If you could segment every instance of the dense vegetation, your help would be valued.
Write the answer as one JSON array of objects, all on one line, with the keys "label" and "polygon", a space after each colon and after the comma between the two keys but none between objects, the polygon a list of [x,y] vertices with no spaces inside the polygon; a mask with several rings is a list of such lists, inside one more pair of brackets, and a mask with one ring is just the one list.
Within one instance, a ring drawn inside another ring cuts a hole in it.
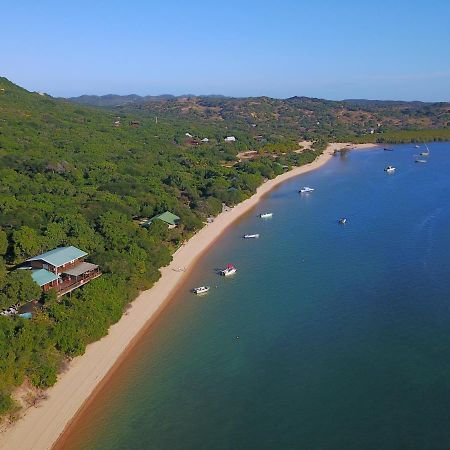
[{"label": "dense vegetation", "polygon": [[[15,267],[29,257],[62,245],[74,245],[89,253],[89,259],[100,265],[105,275],[57,302],[54,292],[40,298],[44,308],[30,320],[17,317],[0,317],[0,413],[12,409],[10,392],[27,378],[34,386],[45,387],[53,384],[63,359],[84,353],[87,344],[106,334],[109,326],[120,318],[126,306],[140,290],[149,288],[159,277],[159,268],[170,262],[172,252],[211,216],[221,212],[223,203],[232,205],[251,195],[264,178],[272,178],[293,165],[300,165],[315,158],[314,152],[294,153],[298,146],[294,140],[258,142],[248,133],[219,124],[200,123],[183,120],[145,118],[123,113],[119,121],[114,113],[73,104],[21,89],[4,78],[0,80],[0,308],[23,303],[41,296],[28,271],[14,271]],[[168,209],[181,217],[181,226],[170,231],[159,221],[147,229],[140,228],[136,219],[155,215]],[[238,153],[257,149],[258,157],[240,161],[236,157]],[[237,143],[225,143],[222,139],[230,133],[236,135]],[[211,142],[199,144],[199,137],[209,136]]]},{"label": "dense vegetation", "polygon": [[[170,262],[173,251],[211,216],[221,212],[223,203],[232,205],[251,195],[265,178],[271,178],[290,168],[313,160],[319,151],[298,151],[298,140],[314,139],[318,150],[331,140],[418,140],[448,137],[449,104],[334,102],[302,98],[284,100],[207,97],[141,99],[129,96],[124,102],[118,97],[108,98],[102,104],[112,109],[98,109],[27,91],[0,77],[0,304],[1,308],[39,298],[44,308],[29,321],[18,317],[0,317],[0,414],[13,408],[10,392],[27,378],[34,386],[45,387],[53,384],[64,360],[83,353],[87,344],[106,334],[110,325],[118,320],[129,302],[143,289],[149,288],[159,277],[159,268]],[[42,295],[27,271],[14,271],[15,267],[29,257],[61,245],[74,245],[89,253],[89,259],[100,265],[104,275],[57,302],[54,293]],[[168,209],[181,217],[181,225],[172,231],[156,221],[148,230],[138,226],[138,219],[153,216]],[[237,142],[225,143],[224,137],[234,135]]]}]

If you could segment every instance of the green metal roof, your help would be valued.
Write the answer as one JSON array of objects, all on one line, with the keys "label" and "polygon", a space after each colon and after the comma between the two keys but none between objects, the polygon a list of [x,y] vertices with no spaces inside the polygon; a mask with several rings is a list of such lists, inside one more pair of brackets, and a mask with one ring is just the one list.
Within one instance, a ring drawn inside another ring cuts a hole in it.
[{"label": "green metal roof", "polygon": [[143,227],[148,226],[155,220],[161,220],[166,223],[170,225],[177,225],[181,219],[176,215],[168,211],[153,217],[143,224],[142,225]]},{"label": "green metal roof", "polygon": [[55,267],[58,267],[77,259],[82,258],[88,254],[79,249],[73,246],[67,247],[60,247],[47,252],[29,259],[26,261],[43,261]]},{"label": "green metal roof", "polygon": [[32,270],[32,274],[31,275],[33,280],[41,287],[53,281],[56,281],[59,277],[53,273],[45,269],[35,269],[37,270]]}]

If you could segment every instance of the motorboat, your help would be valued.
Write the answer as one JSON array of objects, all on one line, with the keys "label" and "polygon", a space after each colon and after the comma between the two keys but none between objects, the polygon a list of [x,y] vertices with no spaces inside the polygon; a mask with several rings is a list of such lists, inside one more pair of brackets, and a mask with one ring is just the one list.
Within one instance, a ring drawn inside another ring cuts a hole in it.
[{"label": "motorboat", "polygon": [[383,170],[388,173],[391,173],[395,172],[396,168],[394,166],[390,166],[390,165],[388,166]]},{"label": "motorboat", "polygon": [[273,215],[273,213],[262,213],[261,215],[260,213],[260,218],[271,218]]},{"label": "motorboat", "polygon": [[308,193],[314,191],[314,188],[309,187],[305,186],[306,187],[302,187],[299,191],[301,193]]},{"label": "motorboat", "polygon": [[207,293],[210,289],[210,286],[199,286],[201,287],[197,287],[192,290],[193,292],[194,293],[198,295]]},{"label": "motorboat", "polygon": [[228,264],[226,268],[220,271],[220,275],[227,277],[228,276],[234,275],[237,271],[237,270],[232,264]]},{"label": "motorboat", "polygon": [[394,151],[394,149],[393,148],[389,148],[385,147],[384,150],[385,151]]},{"label": "motorboat", "polygon": [[347,222],[347,218],[343,218],[345,217],[341,218],[338,220],[339,225],[340,224],[346,224]]},{"label": "motorboat", "polygon": [[420,156],[429,156],[430,152],[429,147],[428,149],[427,145],[425,145],[426,149],[426,151],[420,153]]},{"label": "motorboat", "polygon": [[422,159],[417,158],[415,161],[415,163],[426,163],[427,161],[428,160]]},{"label": "motorboat", "polygon": [[244,237],[246,239],[256,239],[260,237],[260,235],[258,234],[245,234]]}]

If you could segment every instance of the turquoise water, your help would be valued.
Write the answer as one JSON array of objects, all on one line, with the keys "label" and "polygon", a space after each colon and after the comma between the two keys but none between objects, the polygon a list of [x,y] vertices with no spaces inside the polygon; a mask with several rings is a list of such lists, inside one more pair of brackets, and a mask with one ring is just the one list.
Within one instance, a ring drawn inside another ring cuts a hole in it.
[{"label": "turquoise water", "polygon": [[[106,449],[211,450],[290,449],[449,449],[450,445],[450,143],[432,143],[428,164],[413,164],[417,150],[410,145],[396,145],[394,153],[381,150],[354,152],[334,159],[319,170],[284,183],[227,232],[198,265],[185,288],[173,300],[76,427],[65,449]],[[213,271],[229,262],[236,264],[239,273],[232,279],[219,278]],[[213,288],[207,296],[199,298],[189,293],[188,288],[209,283]],[[301,196],[297,192],[301,185],[313,186],[316,192]],[[261,233],[260,240],[242,240],[244,233]],[[262,221],[256,214],[266,211],[275,213],[272,219]],[[388,163],[397,167],[397,173],[388,176],[383,170]],[[336,224],[341,215],[349,218],[346,226]]]}]

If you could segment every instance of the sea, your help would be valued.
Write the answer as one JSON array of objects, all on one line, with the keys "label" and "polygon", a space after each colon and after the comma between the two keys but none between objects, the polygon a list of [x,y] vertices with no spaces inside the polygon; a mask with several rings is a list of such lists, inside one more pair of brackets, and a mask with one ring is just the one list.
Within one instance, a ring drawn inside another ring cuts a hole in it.
[{"label": "sea", "polygon": [[[430,153],[426,163],[415,163],[419,151],[413,144],[391,146],[392,152],[379,148],[341,153],[317,170],[289,180],[270,192],[256,207],[229,228],[196,265],[195,269],[155,323],[150,327],[73,427],[64,445],[64,449],[115,450],[212,450],[319,449],[323,450],[450,449],[450,143],[429,143]],[[235,276],[226,279],[215,272],[230,262],[239,270]],[[189,289],[202,285],[212,286],[206,296],[194,296]],[[242,239],[245,233],[260,233],[260,239]],[[310,194],[298,194],[301,186],[315,188]],[[262,212],[273,212],[271,220],[258,218]],[[392,175],[383,170],[390,164],[397,168]],[[342,216],[348,219],[345,225],[337,223]]]}]

